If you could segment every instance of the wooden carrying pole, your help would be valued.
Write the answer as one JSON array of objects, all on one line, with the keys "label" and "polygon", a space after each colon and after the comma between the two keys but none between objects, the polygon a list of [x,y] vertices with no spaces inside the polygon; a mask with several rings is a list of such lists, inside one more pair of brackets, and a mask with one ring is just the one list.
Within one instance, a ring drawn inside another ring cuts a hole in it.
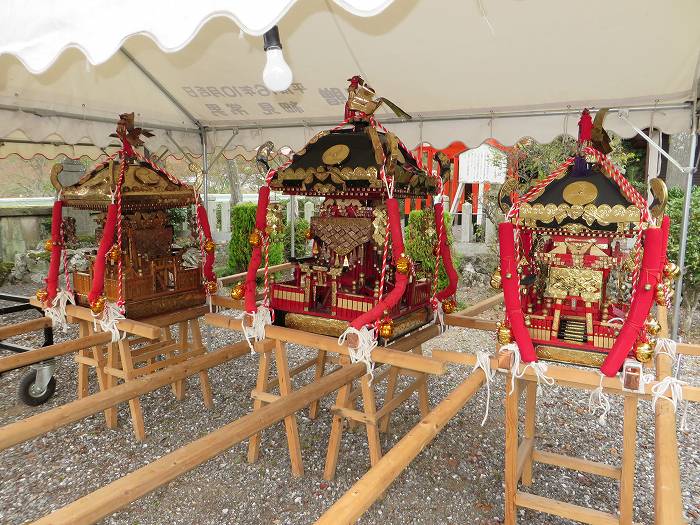
[{"label": "wooden carrying pole", "polygon": [[213,458],[252,435],[280,421],[289,415],[305,407],[312,401],[325,396],[365,373],[365,364],[357,363],[342,368],[269,404],[226,425],[95,491],[35,522],[35,524],[68,525],[90,524],[99,520],[186,472]]},{"label": "wooden carrying pole", "polygon": [[30,320],[6,326],[0,327],[0,340],[6,339],[14,336],[19,335],[49,327],[52,323],[51,319],[44,317],[41,318]]},{"label": "wooden carrying pole", "polygon": [[246,342],[242,341],[196,357],[184,362],[97,393],[2,427],[0,427],[0,451],[94,414],[164,386],[169,385],[181,379],[218,365],[226,361],[249,354],[249,348]]},{"label": "wooden carrying pole", "polygon": [[475,371],[430,412],[412,429],[335,503],[326,511],[316,523],[318,525],[340,525],[353,523],[375,502],[410,463],[475,394],[485,381],[484,371],[480,369]]},{"label": "wooden carrying pole", "polygon": [[53,358],[94,346],[104,344],[110,342],[112,337],[111,333],[102,332],[73,340],[35,349],[8,357],[0,358],[0,373],[19,368]]}]

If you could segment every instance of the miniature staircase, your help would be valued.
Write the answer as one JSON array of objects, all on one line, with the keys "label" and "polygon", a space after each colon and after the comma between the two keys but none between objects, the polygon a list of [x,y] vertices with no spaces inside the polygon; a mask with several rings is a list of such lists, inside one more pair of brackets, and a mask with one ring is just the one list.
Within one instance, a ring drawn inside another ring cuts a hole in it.
[{"label": "miniature staircase", "polygon": [[560,325],[558,333],[558,339],[575,343],[583,343],[587,341],[586,332],[586,325],[585,321],[570,319],[563,319]]}]

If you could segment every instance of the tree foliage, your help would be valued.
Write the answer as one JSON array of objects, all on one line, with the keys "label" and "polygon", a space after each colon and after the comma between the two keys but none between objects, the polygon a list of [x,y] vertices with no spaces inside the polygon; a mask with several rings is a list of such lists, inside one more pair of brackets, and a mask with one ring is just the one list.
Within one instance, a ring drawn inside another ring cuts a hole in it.
[{"label": "tree foliage", "polygon": [[[238,273],[246,271],[251,257],[252,249],[248,241],[249,236],[255,226],[255,217],[257,209],[257,205],[250,203],[241,203],[231,208],[231,239],[229,243],[229,254],[227,270],[231,274]],[[276,265],[283,262],[284,254],[284,248],[283,243],[273,237],[273,241],[270,246],[269,251],[269,265]]]}]

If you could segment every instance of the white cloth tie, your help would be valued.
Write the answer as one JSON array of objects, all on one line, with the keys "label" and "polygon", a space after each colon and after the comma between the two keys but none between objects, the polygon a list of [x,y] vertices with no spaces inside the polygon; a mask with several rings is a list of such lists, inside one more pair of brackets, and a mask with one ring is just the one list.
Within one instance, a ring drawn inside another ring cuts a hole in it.
[{"label": "white cloth tie", "polygon": [[[653,402],[652,404],[654,412],[656,411],[656,406],[659,399],[664,399],[672,403],[675,413],[679,403],[683,402],[683,397],[682,386],[688,383],[672,376],[668,376],[654,385],[651,388]],[[688,402],[686,401],[683,413],[681,418],[680,431],[687,431],[687,408]],[[665,393],[670,388],[670,397],[666,397]]]},{"label": "white cloth tie", "polygon": [[[270,309],[262,305],[258,307],[257,312],[252,314],[244,312],[238,317],[242,319],[242,331],[251,350],[251,353],[254,353],[254,347],[251,341],[252,338],[255,342],[259,342],[265,339],[265,327],[272,324]],[[250,328],[246,325],[246,316],[251,317],[252,321]]]},{"label": "white cloth tie", "polygon": [[491,355],[487,352],[478,350],[476,355],[477,359],[476,363],[473,368],[473,372],[481,368],[484,372],[486,385],[487,396],[485,413],[481,425],[483,427],[488,417],[490,402],[490,383],[494,380],[496,372],[491,370]]},{"label": "white cloth tie", "polygon": [[51,306],[45,310],[45,316],[51,319],[53,327],[60,329],[65,333],[67,332],[68,324],[66,318],[66,307],[68,302],[75,306],[75,299],[72,293],[65,290],[60,290],[55,297]]},{"label": "white cloth tie", "polygon": [[501,347],[501,351],[508,350],[513,353],[513,362],[511,366],[511,386],[510,395],[515,391],[515,380],[523,378],[528,368],[532,368],[537,378],[537,395],[540,395],[542,391],[542,383],[551,386],[555,383],[554,379],[546,375],[548,367],[546,363],[535,361],[529,363],[520,371],[521,358],[517,343],[510,343]]},{"label": "white cloth tie", "polygon": [[595,415],[596,411],[600,410],[602,412],[598,418],[598,422],[602,425],[605,425],[607,420],[607,416],[611,408],[609,396],[603,390],[603,382],[605,375],[599,372],[600,377],[599,386],[591,392],[588,405],[589,411],[592,415]]},{"label": "white cloth tie", "polygon": [[358,347],[353,347],[348,344],[349,357],[352,363],[360,362],[365,364],[368,373],[373,380],[374,363],[371,357],[372,350],[378,345],[374,328],[369,329],[366,325],[359,330],[353,327],[349,327],[338,337],[338,345],[344,345],[349,334],[356,334],[358,341]]}]

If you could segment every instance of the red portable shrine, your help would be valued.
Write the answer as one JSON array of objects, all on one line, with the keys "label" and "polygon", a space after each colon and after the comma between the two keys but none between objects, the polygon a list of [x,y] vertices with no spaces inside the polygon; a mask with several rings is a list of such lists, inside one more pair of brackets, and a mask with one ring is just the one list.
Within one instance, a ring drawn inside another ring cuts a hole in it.
[{"label": "red portable shrine", "polygon": [[[60,182],[61,165],[55,165],[50,177],[59,197],[54,207],[50,270],[46,289],[37,293],[37,297],[49,307],[58,293],[58,269],[61,256],[65,258],[61,211],[64,206],[97,211],[96,239],[99,243],[87,271],[74,270],[72,287],[66,270],[66,292],[80,305],[90,307],[97,318],[105,322],[105,330],[114,326],[114,320],[124,316],[135,319],[151,316],[205,303],[207,294],[216,292],[216,279],[212,271],[214,247],[206,215],[195,190],[154,164],[134,148],[142,144],[139,135],[149,132],[134,127],[133,114],[122,114],[115,134],[122,140],[123,146],[119,153],[92,168],[76,184],[64,185]],[[183,261],[184,248],[174,246],[174,232],[166,211],[172,208],[187,207],[196,203],[198,234],[203,262],[192,268]]]},{"label": "red portable shrine", "polygon": [[318,133],[284,165],[268,173],[268,185],[261,189],[256,230],[251,236],[253,252],[245,294],[247,312],[252,315],[259,311],[255,303],[254,278],[267,244],[264,220],[270,189],[289,195],[319,196],[324,198],[319,212],[311,218],[308,236],[312,243],[312,256],[295,260],[292,279],[269,284],[262,306],[273,310],[275,324],[321,334],[339,336],[350,327],[359,330],[364,327],[377,327],[380,341],[385,342],[405,334],[432,321],[434,308],[443,300],[446,309],[451,307],[456,285],[456,273],[453,269],[444,231],[442,205],[436,204],[437,229],[441,243],[436,246],[436,253],[443,257],[451,282],[447,289],[437,293],[434,279],[416,277],[414,264],[404,251],[398,200],[410,197],[427,197],[442,192],[442,172],[449,169],[449,160],[441,156],[435,164],[442,167],[433,174],[425,171],[396,135],[385,129],[370,115],[378,105],[370,88],[356,76],[351,81],[345,121],[336,128]]},{"label": "red portable shrine", "polygon": [[577,152],[547,177],[528,188],[521,188],[518,179],[509,178],[500,190],[499,203],[509,220],[499,225],[500,265],[492,278],[492,286],[503,287],[507,318],[498,331],[500,344],[516,342],[522,361],[529,363],[542,359],[599,367],[605,375],[615,376],[629,356],[643,362],[651,360],[654,337],[659,331],[659,324],[649,316],[653,300],[665,304],[671,293],[669,277],[675,276],[677,268],[665,258],[670,221],[663,214],[667,196],[664,182],[657,178],[650,186],[655,199],[651,207],[601,151],[605,146],[590,139],[604,135],[601,117],[594,127],[586,110],[582,118]]}]

